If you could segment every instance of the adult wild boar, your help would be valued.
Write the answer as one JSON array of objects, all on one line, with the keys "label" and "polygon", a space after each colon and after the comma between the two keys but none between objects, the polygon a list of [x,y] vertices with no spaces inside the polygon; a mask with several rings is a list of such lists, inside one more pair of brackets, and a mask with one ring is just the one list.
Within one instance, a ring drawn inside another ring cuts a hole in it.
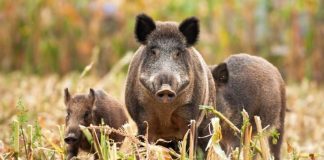
[{"label": "adult wild boar", "polygon": [[[228,57],[223,63],[211,68],[211,69],[216,86],[216,102],[217,100],[216,108],[234,123],[239,128],[243,125],[241,112],[244,108],[250,116],[250,122],[252,122],[253,131],[256,132],[255,122],[253,116],[260,116],[263,127],[268,126],[277,130],[281,134],[276,144],[272,144],[272,138],[269,138],[270,149],[276,160],[280,159],[280,150],[283,139],[286,102],[285,97],[285,84],[277,68],[263,58],[258,57],[245,54],[239,54]],[[230,128],[230,127],[222,122],[223,139],[221,142],[224,148],[228,152],[232,146],[232,148],[238,147],[240,143],[239,139]]]},{"label": "adult wild boar", "polygon": [[[199,137],[205,136],[209,134],[207,126],[209,122],[210,116],[205,117],[199,109],[199,105],[215,105],[215,85],[210,71],[199,52],[192,47],[198,41],[199,27],[199,23],[197,18],[193,17],[186,19],[179,25],[175,22],[155,22],[145,14],[141,14],[136,17],[135,32],[137,40],[141,45],[134,55],[130,65],[126,84],[125,99],[126,106],[132,118],[136,123],[138,127],[138,135],[146,135],[146,129],[148,129],[148,138],[149,142],[155,142],[159,139],[174,141],[181,140],[189,128],[190,120],[196,120],[199,126],[197,132]],[[198,145],[204,150],[209,138],[198,138]],[[167,147],[171,147],[172,143],[164,144]],[[202,120],[198,120],[200,116]]]},{"label": "adult wild boar", "polygon": [[[90,152],[94,152],[94,148],[90,145],[85,137],[82,133],[78,125],[88,126],[91,124],[100,125],[102,120],[109,126],[117,129],[127,122],[127,117],[122,105],[116,100],[112,97],[108,95],[102,90],[96,90],[90,89],[89,94],[79,94],[72,97],[69,92],[67,88],[64,91],[64,101],[67,108],[66,125],[66,135],[64,140],[68,145],[67,149],[68,153],[67,159],[70,159],[78,154],[79,148],[85,151]],[[124,137],[114,133],[109,135],[109,138],[117,142],[123,142]],[[98,130],[97,133],[101,133]]]}]

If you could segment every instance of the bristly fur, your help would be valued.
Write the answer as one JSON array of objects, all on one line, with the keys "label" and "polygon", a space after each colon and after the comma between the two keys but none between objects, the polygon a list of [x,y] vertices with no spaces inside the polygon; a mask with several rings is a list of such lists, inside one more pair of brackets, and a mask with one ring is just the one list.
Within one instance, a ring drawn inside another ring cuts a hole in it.
[{"label": "bristly fur", "polygon": [[[120,128],[124,124],[128,121],[126,113],[122,105],[115,99],[101,90],[90,89],[88,94],[77,94],[73,96],[69,93],[67,87],[64,91],[64,99],[67,109],[68,114],[66,118],[66,134],[72,133],[76,135],[78,141],[73,144],[67,144],[67,158],[68,160],[77,155],[79,151],[79,148],[85,151],[94,153],[95,152],[85,137],[81,132],[79,125],[88,126],[91,124],[98,125],[102,124],[103,119],[104,123],[116,129]],[[123,136],[113,133],[111,133],[108,137],[116,142],[122,142],[124,138]],[[98,134],[99,138],[101,136]],[[97,155],[95,153],[95,158]]]},{"label": "bristly fur", "polygon": [[[241,112],[244,108],[248,112],[253,129],[253,134],[256,134],[255,123],[253,119],[254,116],[260,116],[263,127],[268,126],[277,130],[281,134],[276,144],[272,144],[272,137],[269,138],[269,142],[270,148],[275,160],[280,160],[280,150],[283,139],[284,128],[285,108],[286,104],[285,95],[285,85],[281,75],[277,68],[263,58],[249,55],[247,54],[237,54],[229,57],[222,63],[212,69],[212,73],[217,86],[216,91],[216,108],[240,129],[243,124]],[[224,123],[221,123],[222,127],[222,132],[223,138],[221,142],[227,152],[231,148],[239,147],[240,142],[238,137],[236,137],[231,128]],[[221,78],[225,75],[228,75],[228,79],[224,82]]]},{"label": "bristly fur", "polygon": [[[131,117],[137,125],[139,135],[143,135],[147,134],[148,141],[154,143],[159,139],[163,139],[170,142],[158,144],[177,150],[177,142],[183,138],[189,128],[190,121],[194,119],[198,120],[203,111],[199,110],[199,105],[206,105],[215,106],[215,87],[212,75],[200,53],[191,46],[196,43],[198,38],[199,30],[198,20],[194,18],[187,19],[179,25],[175,22],[153,22],[148,18],[146,18],[147,22],[156,25],[154,30],[150,32],[145,32],[147,37],[142,37],[141,45],[135,54],[130,64],[128,72],[125,90],[125,100],[126,106]],[[204,152],[210,137],[206,136],[210,134],[208,126],[212,115],[208,113],[197,126],[197,137],[205,137],[197,139],[196,143]],[[172,102],[168,103],[161,103],[156,93],[160,90],[163,85],[168,85],[176,95]],[[141,36],[143,36],[140,25],[135,25],[135,31]],[[143,22],[137,20],[138,24]]]},{"label": "bristly fur", "polygon": [[136,18],[135,31],[135,35],[138,42],[142,44],[146,44],[147,37],[156,27],[154,22],[152,18],[142,13],[143,14],[139,14]]}]

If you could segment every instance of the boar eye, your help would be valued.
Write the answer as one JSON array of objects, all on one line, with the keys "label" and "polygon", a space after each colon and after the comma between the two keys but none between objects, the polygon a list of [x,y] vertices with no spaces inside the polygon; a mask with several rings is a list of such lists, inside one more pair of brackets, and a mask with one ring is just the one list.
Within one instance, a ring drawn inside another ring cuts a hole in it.
[{"label": "boar eye", "polygon": [[151,54],[154,55],[156,55],[156,51],[155,50],[151,50]]},{"label": "boar eye", "polygon": [[84,119],[87,119],[89,117],[90,113],[88,110],[84,115]]},{"label": "boar eye", "polygon": [[176,58],[180,57],[182,53],[186,52],[184,51],[186,50],[180,47],[178,48],[177,49],[175,55]]},{"label": "boar eye", "polygon": [[157,55],[157,50],[156,52],[157,47],[155,46],[150,46],[149,49],[149,53],[155,56]]},{"label": "boar eye", "polygon": [[68,111],[67,113],[66,120],[68,120],[70,118],[71,112]]}]

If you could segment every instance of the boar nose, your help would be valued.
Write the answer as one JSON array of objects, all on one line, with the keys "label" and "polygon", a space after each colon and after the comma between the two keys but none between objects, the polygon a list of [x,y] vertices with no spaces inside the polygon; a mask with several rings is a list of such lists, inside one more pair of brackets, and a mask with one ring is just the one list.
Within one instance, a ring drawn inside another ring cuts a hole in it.
[{"label": "boar nose", "polygon": [[78,139],[76,135],[76,134],[73,133],[69,133],[64,139],[64,141],[68,144],[75,144],[76,143]]},{"label": "boar nose", "polygon": [[163,84],[160,90],[157,91],[156,94],[155,94],[158,100],[163,103],[170,103],[175,99],[176,95],[176,93],[172,90],[170,85],[167,84]]}]

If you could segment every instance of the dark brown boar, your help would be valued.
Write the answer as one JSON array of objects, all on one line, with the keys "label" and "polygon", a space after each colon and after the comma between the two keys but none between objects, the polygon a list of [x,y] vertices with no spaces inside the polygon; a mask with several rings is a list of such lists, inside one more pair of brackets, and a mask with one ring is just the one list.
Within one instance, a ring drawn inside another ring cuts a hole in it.
[{"label": "dark brown boar", "polygon": [[[145,135],[148,126],[148,138],[149,142],[155,142],[159,139],[175,142],[182,140],[189,127],[190,120],[198,120],[198,117],[202,116],[202,121],[198,122],[198,136],[201,137],[208,135],[209,131],[207,126],[211,115],[204,117],[199,109],[199,105],[210,105],[215,106],[215,88],[213,79],[209,69],[199,52],[192,46],[197,42],[199,31],[199,20],[193,17],[185,20],[179,25],[175,22],[159,22],[155,23],[151,18],[144,14],[137,16],[135,28],[135,34],[138,41],[141,45],[135,54],[131,62],[128,72],[125,95],[125,100],[126,106],[130,115],[137,125],[139,135]],[[210,137],[198,138],[198,145],[204,150]],[[170,147],[176,143],[170,143],[163,146]]]},{"label": "dark brown boar", "polygon": [[[263,58],[258,57],[245,54],[236,54],[238,55],[233,55],[228,58],[222,63],[215,67],[211,67],[211,69],[216,86],[216,108],[222,113],[238,127],[242,127],[242,117],[241,113],[244,108],[250,116],[250,122],[252,122],[253,131],[254,135],[256,131],[254,116],[260,116],[263,127],[268,126],[277,130],[281,134],[276,144],[272,144],[272,138],[269,138],[270,149],[276,160],[280,160],[280,150],[283,139],[286,102],[285,97],[285,84],[277,68]],[[234,148],[239,146],[239,139],[229,127],[221,121],[223,135],[223,139],[221,142],[225,150],[229,152],[231,147]]]},{"label": "dark brown boar", "polygon": [[[94,148],[90,145],[80,129],[78,125],[88,126],[91,124],[96,125],[100,125],[102,119],[103,122],[111,127],[118,129],[124,124],[127,123],[127,117],[122,105],[116,100],[112,97],[108,95],[103,91],[90,89],[89,94],[79,94],[72,97],[69,92],[67,88],[64,91],[64,101],[67,108],[66,125],[66,134],[64,140],[68,145],[68,154],[67,159],[70,159],[78,154],[79,148],[85,151],[94,153]],[[109,134],[109,138],[117,142],[123,142],[124,137],[119,135],[115,133]]]}]

